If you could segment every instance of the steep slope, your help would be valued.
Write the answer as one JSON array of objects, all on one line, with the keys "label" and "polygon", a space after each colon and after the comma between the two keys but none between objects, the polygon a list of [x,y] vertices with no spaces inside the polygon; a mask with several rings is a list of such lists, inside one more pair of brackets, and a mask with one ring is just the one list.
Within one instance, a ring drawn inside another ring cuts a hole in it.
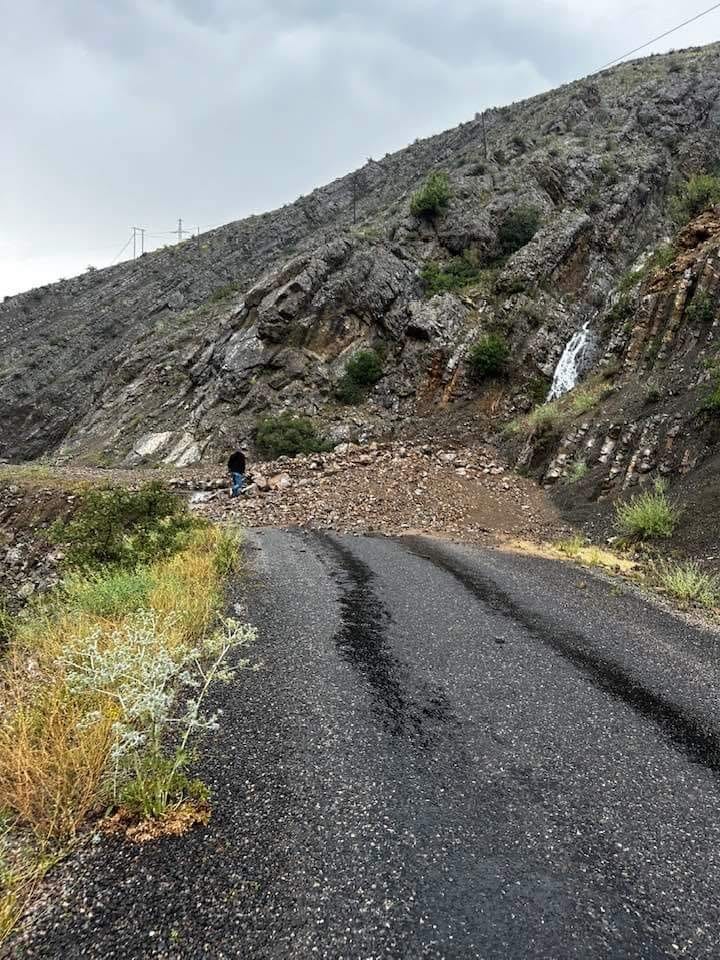
[{"label": "steep slope", "polygon": [[[522,411],[543,397],[566,342],[585,321],[606,318],[591,365],[624,322],[606,309],[628,267],[669,233],[666,202],[684,176],[720,162],[720,45],[630,63],[514,106],[486,112],[484,128],[480,118],[400,151],[271,214],[245,220],[128,263],[8,299],[0,308],[0,457],[20,459],[53,453],[67,458],[130,463],[159,459],[182,464],[216,457],[241,435],[250,437],[261,414],[287,408],[319,417],[331,438],[396,431],[437,410]],[[341,406],[334,389],[349,355],[364,344],[382,348],[386,373],[362,407]],[[490,394],[469,379],[464,358],[468,345],[489,331],[504,335],[510,346],[509,382]],[[410,198],[427,176],[442,169],[449,175],[450,201],[435,217],[412,216]],[[460,264],[465,273],[462,288],[428,298],[428,263],[443,278]],[[538,221],[538,232],[516,230],[529,211]]]},{"label": "steep slope", "polygon": [[[517,424],[518,432],[529,434],[523,442],[515,441],[518,463],[557,491],[560,501],[570,510],[582,503],[607,500],[655,480],[672,483],[673,493],[688,503],[681,530],[674,540],[716,553],[720,506],[720,301],[720,205],[692,220],[663,252],[664,266],[649,265],[625,280],[625,289],[610,310],[596,320],[595,337],[605,349],[597,363],[597,374],[563,400],[547,405],[542,416],[534,414]],[[588,409],[573,415],[580,399]]]}]

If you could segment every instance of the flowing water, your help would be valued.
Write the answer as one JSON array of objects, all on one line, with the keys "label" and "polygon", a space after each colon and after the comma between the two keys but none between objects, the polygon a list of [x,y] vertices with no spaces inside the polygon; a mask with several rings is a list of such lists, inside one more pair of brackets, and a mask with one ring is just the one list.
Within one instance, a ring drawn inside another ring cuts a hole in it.
[{"label": "flowing water", "polygon": [[589,330],[590,321],[587,321],[580,330],[576,331],[566,346],[555,370],[550,391],[548,395],[548,400],[554,400],[571,390],[575,387],[583,370],[587,354],[591,341]]}]

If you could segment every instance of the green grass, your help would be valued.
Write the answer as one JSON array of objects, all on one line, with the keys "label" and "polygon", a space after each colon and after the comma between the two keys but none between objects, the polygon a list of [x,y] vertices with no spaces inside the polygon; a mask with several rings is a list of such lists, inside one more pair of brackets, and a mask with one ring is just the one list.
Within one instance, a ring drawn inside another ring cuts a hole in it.
[{"label": "green grass", "polygon": [[720,581],[717,577],[703,571],[697,563],[691,561],[679,562],[664,561],[657,565],[656,570],[658,584],[664,592],[683,603],[692,603],[708,608],[713,608],[720,605]]},{"label": "green grass", "polygon": [[530,436],[538,436],[558,432],[569,427],[576,418],[591,411],[607,394],[612,388],[600,379],[580,385],[558,399],[540,405],[514,423],[513,432]]},{"label": "green grass", "polygon": [[675,196],[670,200],[670,214],[679,225],[683,225],[709,208],[720,203],[720,177],[712,174],[704,173],[699,173],[690,177],[688,181],[680,188]]},{"label": "green grass", "polygon": [[113,618],[139,609],[145,605],[154,585],[154,581],[150,567],[138,567],[133,569],[118,568],[94,571],[84,575],[75,574],[65,580],[55,600],[68,610],[104,618]]},{"label": "green grass", "polygon": [[572,464],[567,473],[564,481],[568,484],[573,484],[581,481],[587,474],[589,469],[587,463],[583,460],[579,460]]},{"label": "green grass", "polygon": [[622,535],[636,539],[659,539],[671,537],[680,521],[680,510],[667,497],[664,484],[657,482],[653,489],[633,496],[630,500],[617,505],[615,522],[618,530]]}]

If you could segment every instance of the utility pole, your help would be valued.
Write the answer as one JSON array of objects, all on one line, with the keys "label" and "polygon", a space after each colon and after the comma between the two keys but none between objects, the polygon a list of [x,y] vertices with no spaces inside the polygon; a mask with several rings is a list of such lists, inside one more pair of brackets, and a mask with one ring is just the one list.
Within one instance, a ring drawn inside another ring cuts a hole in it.
[{"label": "utility pole", "polygon": [[141,228],[134,226],[132,227],[133,235],[133,259],[136,259],[137,255],[137,235],[139,232],[140,236],[141,256],[144,252],[144,240],[145,228]]},{"label": "utility pole", "polygon": [[178,226],[177,230],[178,238],[178,242],[182,242],[183,234],[182,222],[182,218],[178,218]]}]

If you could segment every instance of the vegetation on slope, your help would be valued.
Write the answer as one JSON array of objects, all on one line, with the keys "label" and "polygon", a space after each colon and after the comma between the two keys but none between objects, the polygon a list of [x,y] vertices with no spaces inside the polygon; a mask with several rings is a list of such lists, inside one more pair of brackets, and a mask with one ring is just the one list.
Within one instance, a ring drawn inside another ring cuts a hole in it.
[{"label": "vegetation on slope", "polygon": [[[0,938],[12,927],[26,897],[46,868],[81,834],[88,817],[112,808],[135,830],[137,821],[179,818],[185,826],[208,818],[208,790],[189,775],[194,735],[214,728],[218,719],[204,711],[205,696],[214,683],[232,676],[228,655],[252,640],[255,632],[246,624],[217,620],[223,605],[223,581],[240,563],[238,535],[193,520],[179,500],[172,506],[156,483],[135,492],[105,489],[84,494],[73,521],[55,531],[60,539],[67,536],[68,574],[56,591],[36,601],[12,622],[0,669],[0,817]],[[159,559],[153,559],[151,544],[157,545]]]}]

